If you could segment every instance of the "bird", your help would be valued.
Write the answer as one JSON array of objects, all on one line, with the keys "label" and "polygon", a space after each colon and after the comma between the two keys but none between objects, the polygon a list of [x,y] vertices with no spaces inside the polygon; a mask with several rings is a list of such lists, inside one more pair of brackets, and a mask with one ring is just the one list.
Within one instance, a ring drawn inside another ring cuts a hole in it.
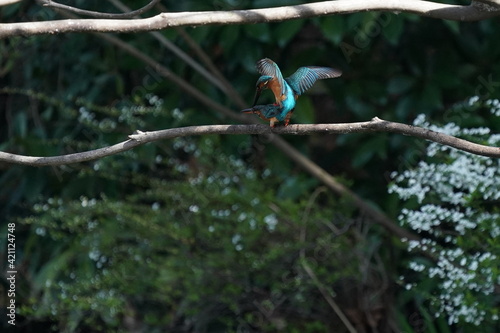
[{"label": "bird", "polygon": [[[270,125],[273,129],[276,126],[275,123],[280,121],[278,118],[282,112],[282,108],[277,104],[267,104],[265,105],[255,105],[250,108],[245,109],[240,112],[245,113],[250,113],[258,115],[262,120],[270,121]],[[285,121],[289,119],[285,119]],[[291,117],[291,113],[290,114]]]},{"label": "bird", "polygon": [[311,87],[319,79],[335,78],[342,75],[342,71],[334,68],[315,66],[310,66],[300,67],[294,74],[284,79],[277,64],[270,59],[265,58],[258,61],[256,65],[257,70],[261,75],[257,81],[256,86],[256,91],[253,106],[256,105],[263,89],[270,89],[273,93],[275,97],[276,103],[279,107],[279,113],[275,118],[279,121],[284,121],[284,125],[287,126],[293,113],[298,97]]}]

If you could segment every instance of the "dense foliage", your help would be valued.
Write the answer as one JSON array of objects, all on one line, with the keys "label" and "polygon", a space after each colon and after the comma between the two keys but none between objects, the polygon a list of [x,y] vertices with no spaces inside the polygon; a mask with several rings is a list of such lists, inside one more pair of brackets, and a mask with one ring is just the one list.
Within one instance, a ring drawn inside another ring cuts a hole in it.
[{"label": "dense foliage", "polygon": [[[412,169],[393,175],[395,182],[389,189],[403,199],[408,200],[408,206],[402,209],[399,220],[424,236],[421,240],[408,240],[409,250],[428,254],[430,258],[415,258],[409,263],[412,269],[426,274],[419,274],[419,279],[441,282],[430,290],[426,290],[427,296],[436,308],[436,315],[446,315],[450,324],[463,321],[477,326],[486,321],[499,321],[499,309],[495,304],[496,300],[495,289],[500,282],[500,270],[497,264],[500,257],[500,245],[496,240],[500,235],[500,209],[497,204],[500,199],[500,161],[482,156],[475,155],[431,142],[426,148],[427,158],[422,160]],[[422,115],[415,120],[414,125],[427,128],[459,137],[474,138],[492,146],[500,146],[500,135],[491,133],[489,127],[468,128],[462,129],[454,122],[448,123],[442,127],[429,124]],[[468,123],[467,119],[482,108],[490,109],[491,116],[486,115],[480,119],[480,123],[489,124],[498,122],[498,112],[500,103],[497,99],[480,102],[477,96],[469,100],[466,109],[463,105],[457,107],[457,120],[462,119],[461,123]],[[408,283],[406,287],[420,289],[421,281],[417,284]]]},{"label": "dense foliage", "polygon": [[[158,142],[94,162],[39,168],[0,164],[0,213],[3,218],[0,254],[4,259],[6,223],[15,223],[19,331],[111,332],[115,331],[176,332],[347,332],[340,318],[344,315],[359,332],[470,332],[499,330],[498,238],[499,234],[498,160],[467,155],[400,135],[372,133],[331,136],[289,137],[285,139],[395,221],[422,237],[422,242],[405,244],[353,207],[352,203],[329,192],[314,178],[300,170],[263,136],[207,136]],[[286,76],[302,65],[320,65],[340,68],[345,72],[340,79],[321,81],[299,99],[292,123],[367,121],[373,117],[426,126],[431,122],[474,141],[498,146],[500,78],[499,22],[494,20],[463,24],[392,13],[363,13],[268,24],[202,27],[160,31],[160,36],[187,54],[181,56],[149,33],[114,35],[168,68],[210,99],[237,112],[242,106],[185,62],[188,55],[204,67],[194,43],[250,105],[257,76],[254,63],[266,56],[277,62]],[[0,40],[0,150],[28,155],[51,156],[103,147],[126,139],[135,130],[151,130],[202,124],[222,124],[234,121],[191,95],[157,70],[99,35],[82,33],[51,36],[22,37]],[[169,11],[255,8],[300,3],[296,1],[219,1],[162,1]],[[28,1],[0,8],[2,22],[59,19],[62,15]],[[74,6],[109,12],[117,10],[106,1],[74,1]]]}]

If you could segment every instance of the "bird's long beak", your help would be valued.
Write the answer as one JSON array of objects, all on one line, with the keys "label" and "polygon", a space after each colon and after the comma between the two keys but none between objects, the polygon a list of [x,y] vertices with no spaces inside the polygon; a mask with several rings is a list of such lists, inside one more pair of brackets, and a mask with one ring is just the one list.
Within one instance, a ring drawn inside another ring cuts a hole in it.
[{"label": "bird's long beak", "polygon": [[258,88],[257,86],[256,91],[253,104],[251,105],[254,106],[256,105],[261,94],[262,89],[259,86]]},{"label": "bird's long beak", "polygon": [[254,109],[252,108],[248,108],[240,111],[243,113],[254,113]]}]

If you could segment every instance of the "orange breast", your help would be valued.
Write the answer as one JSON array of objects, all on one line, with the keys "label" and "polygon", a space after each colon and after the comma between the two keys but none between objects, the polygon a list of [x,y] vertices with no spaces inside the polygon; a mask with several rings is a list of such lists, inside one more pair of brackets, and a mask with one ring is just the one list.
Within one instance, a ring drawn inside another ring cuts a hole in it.
[{"label": "orange breast", "polygon": [[284,100],[286,97],[285,95],[281,95],[281,88],[279,84],[277,79],[273,78],[268,84],[268,88],[272,91],[275,97],[276,103],[278,103]]}]

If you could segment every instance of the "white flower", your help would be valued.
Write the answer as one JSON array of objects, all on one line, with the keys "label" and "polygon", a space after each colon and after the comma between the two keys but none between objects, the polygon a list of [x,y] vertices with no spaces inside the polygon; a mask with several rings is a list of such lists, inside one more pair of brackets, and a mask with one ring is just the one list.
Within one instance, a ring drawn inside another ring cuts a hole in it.
[{"label": "white flower", "polygon": [[[500,160],[475,155],[435,143],[430,143],[427,148],[428,159],[419,162],[414,169],[390,173],[394,183],[389,186],[388,193],[395,193],[403,200],[416,199],[418,206],[411,209],[403,208],[398,217],[400,223],[427,237],[419,241],[405,241],[408,251],[422,250],[437,255],[435,265],[410,261],[409,268],[423,276],[440,281],[439,295],[432,301],[440,309],[436,315],[446,315],[450,324],[462,321],[479,326],[488,316],[482,303],[464,295],[493,295],[495,283],[500,283],[500,277],[497,269],[493,269],[500,249],[492,240],[500,236],[500,212],[486,203],[498,201],[500,197]],[[489,128],[482,128],[461,129],[456,123],[449,123],[443,126],[432,125],[426,119],[425,115],[418,115],[414,121],[414,125],[455,136],[465,135],[486,138],[489,145],[496,146],[500,145],[500,134],[491,134]],[[492,108],[492,113],[500,116],[500,101],[492,100],[485,103]],[[480,99],[475,95],[467,101],[471,106]],[[418,289],[418,285],[409,285],[413,289]],[[491,312],[490,317],[498,316]]]}]

